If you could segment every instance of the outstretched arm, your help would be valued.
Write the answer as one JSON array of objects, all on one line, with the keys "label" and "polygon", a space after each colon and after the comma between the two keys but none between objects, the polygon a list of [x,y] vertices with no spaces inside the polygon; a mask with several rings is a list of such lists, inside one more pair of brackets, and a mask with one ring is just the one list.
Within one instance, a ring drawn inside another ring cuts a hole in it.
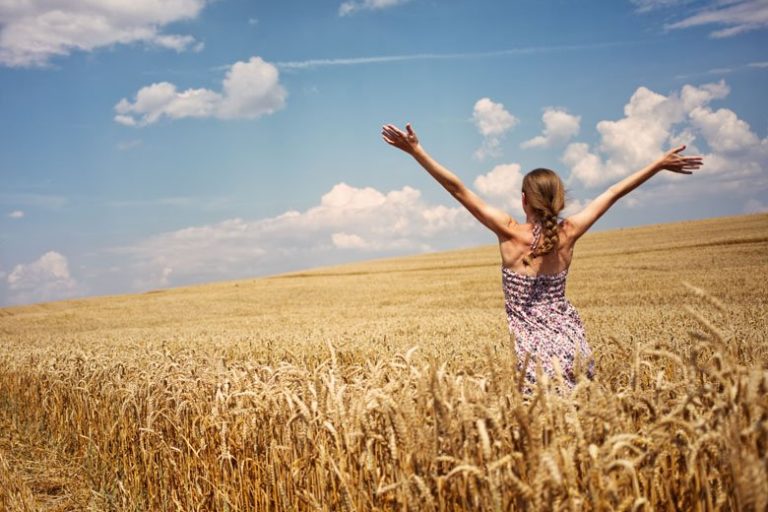
[{"label": "outstretched arm", "polygon": [[618,200],[648,180],[663,169],[682,174],[692,174],[693,170],[699,169],[702,164],[702,156],[684,156],[680,154],[686,146],[680,146],[669,151],[652,163],[610,187],[595,199],[581,211],[566,219],[564,225],[565,230],[572,244],[582,235]]},{"label": "outstretched arm", "polygon": [[389,144],[408,153],[479,221],[488,228],[499,236],[509,236],[511,225],[516,224],[508,214],[487,204],[466,186],[461,181],[456,175],[436,161],[422,148],[417,137],[410,124],[406,124],[406,133],[393,125],[389,124],[382,127],[382,138]]}]

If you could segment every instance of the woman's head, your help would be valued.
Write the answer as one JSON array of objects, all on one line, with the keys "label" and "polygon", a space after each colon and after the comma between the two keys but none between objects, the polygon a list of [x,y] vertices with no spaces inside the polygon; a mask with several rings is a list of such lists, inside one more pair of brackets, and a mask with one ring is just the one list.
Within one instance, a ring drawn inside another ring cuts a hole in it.
[{"label": "woman's head", "polygon": [[545,221],[544,216],[552,216],[557,217],[564,207],[565,199],[565,194],[563,182],[555,172],[549,169],[541,168],[537,168],[526,174],[523,180],[522,191],[524,195],[524,202],[530,210],[540,221]]},{"label": "woman's head", "polygon": [[543,168],[538,168],[531,171],[524,177],[522,186],[523,198],[523,205],[527,212],[533,216],[542,226],[542,234],[541,239],[529,257],[523,259],[526,265],[530,264],[531,259],[552,252],[558,245],[559,240],[558,225],[558,217],[565,204],[565,192],[563,182],[554,171]]}]

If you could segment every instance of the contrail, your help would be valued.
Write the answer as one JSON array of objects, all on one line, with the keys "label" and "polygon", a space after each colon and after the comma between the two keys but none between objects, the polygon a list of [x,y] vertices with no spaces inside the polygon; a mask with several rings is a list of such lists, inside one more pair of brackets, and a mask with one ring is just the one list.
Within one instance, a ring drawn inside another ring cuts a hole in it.
[{"label": "contrail", "polygon": [[398,55],[348,58],[314,59],[299,61],[292,61],[276,62],[275,65],[282,69],[289,70],[301,70],[322,67],[358,65],[420,60],[450,60],[493,57],[513,55],[519,55],[602,48],[630,44],[635,42],[606,42],[593,44],[542,46],[524,47],[501,50],[482,52],[440,53],[425,53]]}]

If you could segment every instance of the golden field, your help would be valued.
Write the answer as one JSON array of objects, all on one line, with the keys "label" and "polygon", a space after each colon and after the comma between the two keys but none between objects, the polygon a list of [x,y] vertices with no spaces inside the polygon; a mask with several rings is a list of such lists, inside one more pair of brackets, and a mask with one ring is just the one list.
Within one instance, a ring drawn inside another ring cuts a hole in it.
[{"label": "golden field", "polygon": [[234,511],[335,510],[762,510],[768,507],[768,214],[759,214],[588,234],[578,244],[566,291],[583,318],[597,362],[595,381],[582,380],[570,396],[554,392],[556,382],[539,385],[532,397],[523,396],[504,314],[498,251],[495,246],[332,267],[265,278],[117,296],[0,309],[0,510]]}]

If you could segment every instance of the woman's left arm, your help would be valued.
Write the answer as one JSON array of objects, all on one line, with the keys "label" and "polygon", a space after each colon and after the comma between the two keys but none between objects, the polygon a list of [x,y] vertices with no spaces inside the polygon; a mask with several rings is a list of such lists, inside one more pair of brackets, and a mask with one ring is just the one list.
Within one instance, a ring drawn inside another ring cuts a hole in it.
[{"label": "woman's left arm", "polygon": [[389,124],[384,126],[382,130],[382,137],[389,144],[409,154],[480,222],[500,237],[509,237],[511,233],[511,227],[517,223],[506,213],[489,205],[462,183],[456,175],[434,159],[424,150],[410,124],[406,124],[406,133],[393,125]]},{"label": "woman's left arm", "polygon": [[694,170],[698,170],[703,164],[703,159],[699,156],[686,156],[681,154],[686,146],[682,145],[669,151],[653,162],[642,169],[626,177],[606,190],[592,201],[581,211],[569,217],[565,221],[567,235],[573,244],[580,237],[614,204],[621,198],[631,192],[657,174],[664,170],[668,170],[676,173],[690,175]]}]

